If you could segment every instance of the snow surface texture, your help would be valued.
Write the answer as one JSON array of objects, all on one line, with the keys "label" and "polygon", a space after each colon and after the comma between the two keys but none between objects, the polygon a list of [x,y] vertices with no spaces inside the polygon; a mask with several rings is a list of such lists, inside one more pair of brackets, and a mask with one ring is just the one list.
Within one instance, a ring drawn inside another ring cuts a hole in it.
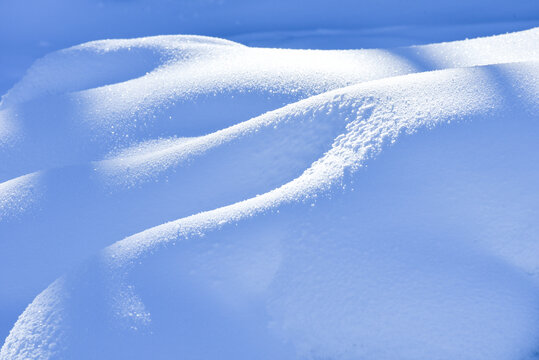
[{"label": "snow surface texture", "polygon": [[56,0],[0,0],[0,94],[4,93],[18,81],[33,61],[53,51],[96,39],[129,38],[168,34],[196,34],[231,39],[247,45],[270,47],[336,49],[393,47],[423,44],[492,35],[528,29],[539,25],[539,7],[536,0],[455,0],[447,1],[409,0],[404,3],[400,0],[311,0],[302,0]]},{"label": "snow surface texture", "polygon": [[126,40],[95,41],[52,53],[34,63],[22,80],[1,98],[0,116],[0,310],[33,300],[20,316],[0,350],[0,359],[200,358],[205,359],[534,359],[539,351],[539,123],[539,27],[527,31],[470,40],[402,48],[336,51],[251,48],[231,41],[199,36],[164,36]]}]

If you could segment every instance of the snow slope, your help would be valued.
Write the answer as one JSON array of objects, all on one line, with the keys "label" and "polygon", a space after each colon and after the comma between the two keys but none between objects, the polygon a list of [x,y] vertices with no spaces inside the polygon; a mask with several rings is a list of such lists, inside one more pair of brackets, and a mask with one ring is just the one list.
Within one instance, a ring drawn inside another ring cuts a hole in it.
[{"label": "snow slope", "polygon": [[31,302],[13,327],[0,352],[0,359],[55,358],[156,358],[475,359],[532,359],[539,349],[539,295],[538,190],[539,27],[527,31],[470,40],[400,48],[338,51],[251,48],[231,41],[199,36],[164,36],[126,40],[96,41],[59,51],[40,59],[3,98],[0,107],[0,278],[0,306],[7,320],[19,305]]},{"label": "snow slope", "polygon": [[405,5],[399,0],[310,0],[307,7],[304,0],[279,0],[265,1],[233,0],[1,0],[0,5],[0,93],[4,93],[20,79],[28,67],[37,59],[53,51],[96,39],[137,37],[168,34],[195,34],[232,39],[253,46],[316,48],[366,48],[392,47],[464,39],[527,29],[539,25],[539,7],[536,0],[454,0],[450,1],[408,0]]}]

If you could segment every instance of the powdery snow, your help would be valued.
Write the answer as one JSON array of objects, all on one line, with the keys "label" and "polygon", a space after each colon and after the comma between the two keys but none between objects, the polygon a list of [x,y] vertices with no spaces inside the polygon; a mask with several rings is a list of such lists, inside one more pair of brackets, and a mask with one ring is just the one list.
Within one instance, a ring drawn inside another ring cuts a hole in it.
[{"label": "powdery snow", "polygon": [[335,51],[252,48],[229,41],[199,36],[169,36],[92,42],[53,53],[36,62],[24,78],[5,95],[0,106],[0,183],[0,253],[1,307],[30,300],[45,287],[18,319],[0,352],[0,359],[53,358],[184,358],[475,359],[531,359],[538,349],[539,309],[537,224],[539,171],[537,146],[539,98],[539,28],[526,31],[470,40],[403,48]]}]

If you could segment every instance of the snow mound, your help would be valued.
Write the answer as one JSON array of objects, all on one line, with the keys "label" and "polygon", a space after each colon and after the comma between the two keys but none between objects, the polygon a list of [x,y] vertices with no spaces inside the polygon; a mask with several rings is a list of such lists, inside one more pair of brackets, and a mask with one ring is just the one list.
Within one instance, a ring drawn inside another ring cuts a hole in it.
[{"label": "snow mound", "polygon": [[252,48],[224,40],[189,35],[93,42],[56,52],[36,62],[27,75],[2,98],[0,113],[0,209],[0,257],[1,309],[35,300],[23,311],[0,350],[0,359],[53,358],[169,358],[462,359],[530,359],[537,354],[539,327],[539,225],[539,160],[537,115],[539,108],[539,28],[516,33],[448,43],[390,49],[331,51]]}]

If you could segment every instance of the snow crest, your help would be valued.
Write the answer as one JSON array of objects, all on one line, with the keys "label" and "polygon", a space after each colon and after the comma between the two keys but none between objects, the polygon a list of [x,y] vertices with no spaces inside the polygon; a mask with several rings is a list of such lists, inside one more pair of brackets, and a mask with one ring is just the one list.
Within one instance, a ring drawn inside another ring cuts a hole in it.
[{"label": "snow crest", "polygon": [[19,317],[0,351],[0,359],[114,358],[297,359],[532,359],[539,352],[539,224],[539,155],[537,114],[539,109],[539,27],[526,31],[478,39],[400,48],[338,51],[253,48],[225,40],[196,36],[169,36],[92,42],[55,52],[36,62],[0,102],[0,309],[34,300]]}]

